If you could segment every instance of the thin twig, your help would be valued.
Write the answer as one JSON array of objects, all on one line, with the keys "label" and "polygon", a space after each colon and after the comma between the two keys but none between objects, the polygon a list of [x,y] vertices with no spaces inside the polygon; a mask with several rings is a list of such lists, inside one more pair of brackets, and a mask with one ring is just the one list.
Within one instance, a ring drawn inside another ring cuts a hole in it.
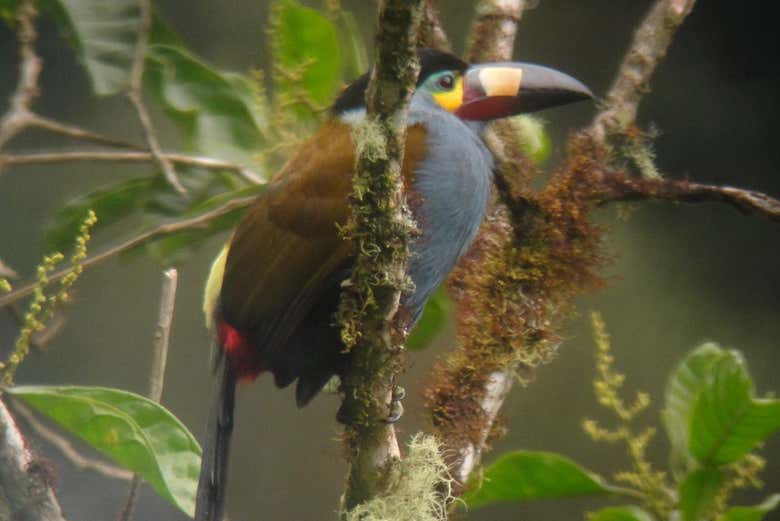
[{"label": "thin twig", "polygon": [[634,37],[606,97],[604,108],[595,117],[589,130],[598,142],[605,143],[610,135],[623,134],[635,123],[639,103],[649,91],[649,82],[656,68],[665,55],[679,26],[694,7],[695,0],[657,0],[635,32]]},{"label": "thin twig", "polygon": [[0,277],[4,278],[13,279],[19,278],[17,272],[8,266],[0,258]]},{"label": "thin twig", "polygon": [[[233,199],[211,211],[186,219],[165,223],[130,238],[120,243],[113,245],[99,253],[89,256],[80,264],[84,269],[88,268],[119,254],[165,235],[189,229],[204,228],[216,219],[235,210],[246,207],[255,200],[256,196],[247,196]],[[36,283],[30,283],[0,297],[0,307],[8,305],[32,293],[36,287]],[[72,268],[65,268],[49,274],[49,281],[54,282],[61,279],[72,272]]]},{"label": "thin twig", "polygon": [[780,222],[780,200],[760,192],[728,186],[719,186],[666,178],[660,179],[645,179],[617,173],[604,174],[599,184],[603,191],[593,195],[600,203],[619,201],[662,200],[688,203],[717,202],[729,204],[744,214],[752,214],[765,217],[772,221]]},{"label": "thin twig", "polygon": [[38,79],[42,66],[42,61],[35,51],[34,46],[37,36],[35,21],[38,13],[34,0],[24,0],[18,8],[17,20],[18,24],[17,36],[20,47],[20,61],[19,78],[16,89],[11,99],[10,108],[0,121],[0,149],[26,126],[32,118],[30,108],[34,100],[39,95]]},{"label": "thin twig", "polygon": [[133,65],[131,72],[130,88],[127,95],[134,107],[143,129],[145,139],[155,160],[159,164],[168,183],[182,196],[187,196],[187,191],[179,180],[172,163],[163,154],[150,116],[143,100],[142,87],[142,81],[146,54],[152,22],[152,9],[150,0],[139,0],[142,20],[135,49]]},{"label": "thin twig", "polygon": [[141,150],[143,148],[138,145],[116,138],[94,132],[71,125],[66,124],[35,114],[31,114],[27,123],[28,126],[42,129],[64,136],[96,144],[121,148]]},{"label": "thin twig", "polygon": [[38,462],[29,449],[5,403],[0,397],[0,514],[7,509],[11,519],[33,519],[43,521],[65,521],[61,508],[42,464]]},{"label": "thin twig", "polygon": [[90,470],[113,479],[130,480],[132,476],[132,472],[98,460],[84,456],[74,447],[70,441],[53,430],[41,423],[29,409],[17,400],[12,403],[14,411],[23,418],[26,423],[37,436],[46,441],[57,449],[69,463],[79,470]]},{"label": "thin twig", "polygon": [[[154,155],[147,151],[65,151],[61,152],[36,153],[28,154],[12,154],[4,155],[2,159],[4,166],[18,166],[36,164],[74,162],[82,161],[87,162],[152,162],[156,161]],[[202,156],[192,156],[172,153],[163,155],[168,161],[179,164],[221,170],[229,170],[237,173],[253,184],[261,184],[265,182],[261,176],[243,165]]]},{"label": "thin twig", "polygon": [[[176,269],[169,269],[163,272],[163,277],[160,304],[153,345],[153,358],[149,378],[149,390],[148,395],[151,400],[159,403],[163,391],[165,370],[167,362],[170,334],[175,305],[175,299],[178,281],[178,274]],[[134,474],[130,486],[127,499],[124,506],[117,517],[117,521],[130,521],[140,489],[142,479],[138,474]]]}]

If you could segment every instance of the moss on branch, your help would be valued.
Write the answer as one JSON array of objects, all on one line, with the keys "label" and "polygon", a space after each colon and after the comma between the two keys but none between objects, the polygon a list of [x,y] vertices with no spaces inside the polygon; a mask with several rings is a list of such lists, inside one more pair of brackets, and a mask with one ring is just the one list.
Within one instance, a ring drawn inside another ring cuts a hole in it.
[{"label": "moss on branch", "polygon": [[387,403],[394,381],[403,366],[402,355],[406,332],[402,317],[396,317],[402,293],[412,288],[406,273],[410,242],[416,233],[416,227],[404,197],[401,175],[407,111],[419,70],[416,49],[416,36],[421,16],[422,0],[385,0],[380,6],[375,43],[376,59],[367,93],[367,118],[356,134],[358,153],[351,197],[352,218],[342,231],[345,240],[352,241],[358,254],[353,272],[344,284],[338,315],[344,347],[352,352],[352,362],[341,383],[343,398],[340,417],[345,424],[346,447],[350,468],[344,507],[349,509],[379,494],[386,487],[388,470],[392,467],[394,451],[385,445],[393,434],[383,421],[389,414]]}]

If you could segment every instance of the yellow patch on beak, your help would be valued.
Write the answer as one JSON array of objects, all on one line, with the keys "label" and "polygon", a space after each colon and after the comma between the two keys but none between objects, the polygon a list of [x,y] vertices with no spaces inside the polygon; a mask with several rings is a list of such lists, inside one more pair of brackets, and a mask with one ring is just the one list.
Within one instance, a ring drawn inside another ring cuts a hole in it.
[{"label": "yellow patch on beak", "polygon": [[486,67],[479,71],[479,79],[487,96],[504,96],[513,97],[517,95],[520,88],[523,72],[521,68],[497,67]]},{"label": "yellow patch on beak", "polygon": [[456,111],[461,106],[463,97],[463,81],[462,77],[456,77],[456,82],[451,91],[435,93],[433,95],[434,100],[447,111],[452,112]]}]

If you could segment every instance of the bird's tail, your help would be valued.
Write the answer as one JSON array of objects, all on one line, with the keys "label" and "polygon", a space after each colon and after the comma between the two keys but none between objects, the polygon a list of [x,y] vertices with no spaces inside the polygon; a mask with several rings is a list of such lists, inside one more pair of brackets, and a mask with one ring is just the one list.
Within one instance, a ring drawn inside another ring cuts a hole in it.
[{"label": "bird's tail", "polygon": [[237,376],[229,361],[223,354],[218,353],[215,367],[211,403],[203,451],[201,468],[196,500],[195,521],[222,521],[225,499],[230,441],[233,428],[234,401]]}]

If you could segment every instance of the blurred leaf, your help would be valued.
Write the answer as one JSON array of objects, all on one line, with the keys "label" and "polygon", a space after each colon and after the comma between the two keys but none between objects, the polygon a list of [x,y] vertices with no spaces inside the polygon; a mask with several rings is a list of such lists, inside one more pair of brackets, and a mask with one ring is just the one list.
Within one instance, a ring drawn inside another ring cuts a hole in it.
[{"label": "blurred leaf", "polygon": [[47,251],[65,251],[70,248],[89,210],[94,210],[99,219],[92,232],[95,233],[129,215],[143,207],[158,183],[155,176],[148,176],[131,179],[78,196],[65,204],[57,213],[52,224],[44,231],[44,244]]},{"label": "blurred leaf", "polygon": [[185,46],[184,42],[181,37],[162,17],[158,12],[153,11],[152,22],[149,39],[150,45],[165,45],[183,47]]},{"label": "blurred leaf", "polygon": [[121,465],[139,474],[163,497],[191,516],[194,512],[194,504],[199,472],[201,451],[195,438],[177,418],[159,404],[141,396],[121,390],[96,387],[69,387],[20,386],[5,390],[22,400]]},{"label": "blurred leaf", "polygon": [[20,4],[20,0],[0,0],[0,18],[11,28],[15,27],[16,21],[16,15]]},{"label": "blurred leaf", "polygon": [[[276,0],[272,9],[271,26],[271,45],[274,54],[276,86],[277,90],[288,101],[300,101],[304,97],[318,106],[325,106],[330,103],[334,94],[341,83],[341,51],[336,29],[333,23],[317,10],[301,6],[296,0]],[[313,114],[310,107],[297,102],[296,109],[299,116],[305,117]]]},{"label": "blurred leaf", "polygon": [[470,480],[469,489],[462,498],[469,507],[477,507],[497,502],[508,501],[525,501],[534,499],[570,497],[583,495],[612,493],[617,491],[604,483],[600,477],[585,470],[569,459],[557,454],[545,452],[516,451],[503,455],[485,469],[481,484],[474,479]]},{"label": "blurred leaf", "polygon": [[452,304],[447,294],[445,289],[440,287],[432,296],[428,301],[421,317],[409,336],[406,346],[408,349],[415,350],[423,349],[433,341],[440,332],[446,323],[452,308]]},{"label": "blurred leaf", "polygon": [[[146,249],[160,262],[164,265],[172,265],[180,263],[188,257],[196,248],[200,246],[210,237],[220,232],[234,228],[246,209],[240,208],[226,214],[212,221],[201,228],[187,230],[171,234],[146,245]],[[232,199],[261,193],[265,187],[261,185],[257,186],[255,185],[235,190],[221,192],[201,200],[196,204],[191,205],[179,215],[180,218],[198,215],[214,209],[226,203]]]},{"label": "blurred leaf", "polygon": [[369,64],[365,44],[354,16],[350,11],[341,9],[339,13],[340,28],[339,33],[342,48],[347,58],[346,62],[347,68],[346,70],[348,78],[353,79],[368,71]]},{"label": "blurred leaf", "polygon": [[686,356],[673,371],[665,389],[665,408],[662,414],[664,422],[672,448],[672,459],[675,467],[686,465],[692,460],[689,449],[689,427],[694,403],[703,387],[713,365],[724,351],[714,343],[705,343]]},{"label": "blurred leaf", "polygon": [[517,133],[524,153],[530,157],[537,164],[543,163],[549,156],[551,151],[551,142],[544,126],[544,122],[541,118],[529,115],[519,115],[511,119],[512,125]]},{"label": "blurred leaf", "polygon": [[611,507],[605,508],[588,516],[588,521],[654,521],[654,518],[647,512],[636,506],[621,506],[619,507]]},{"label": "blurred leaf", "polygon": [[135,49],[142,23],[140,6],[136,0],[44,0],[41,7],[50,12],[73,46],[79,58],[83,63],[91,79],[95,93],[102,95],[115,94],[129,87]]},{"label": "blurred leaf", "polygon": [[169,45],[154,45],[149,48],[145,77],[151,90],[162,104],[169,116],[178,124],[190,146],[204,155],[245,164],[255,164],[253,155],[264,148],[263,130],[267,124],[266,103],[250,80],[243,75],[217,71],[181,48]]},{"label": "blurred leaf", "polygon": [[749,507],[739,506],[729,508],[723,515],[719,516],[717,521],[760,521],[764,519],[765,515],[776,508],[780,503],[780,494],[774,494],[768,498],[764,502],[759,505]]},{"label": "blurred leaf", "polygon": [[703,467],[688,474],[680,485],[680,505],[683,521],[703,521],[710,518],[706,515],[711,514],[715,498],[723,482],[723,475],[719,469],[712,467]]},{"label": "blurred leaf", "polygon": [[704,387],[696,400],[690,419],[690,451],[698,461],[704,464],[722,465],[735,462],[780,428],[780,399],[757,399],[753,397],[753,384],[742,358],[736,351],[724,351],[713,365]]}]

